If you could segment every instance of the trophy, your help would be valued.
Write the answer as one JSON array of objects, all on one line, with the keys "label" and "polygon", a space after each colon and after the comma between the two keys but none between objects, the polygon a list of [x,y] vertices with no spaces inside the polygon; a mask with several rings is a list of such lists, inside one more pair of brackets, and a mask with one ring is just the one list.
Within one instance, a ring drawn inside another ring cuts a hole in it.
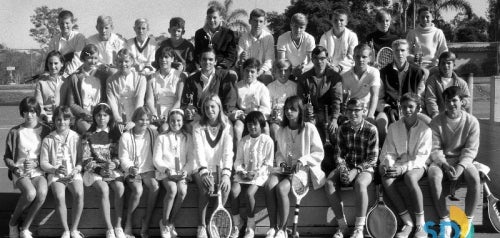
[{"label": "trophy", "polygon": [[[128,180],[128,181],[133,182],[141,182],[142,180],[141,175],[137,174],[135,176],[130,174],[129,173]],[[136,154],[134,157],[134,164],[133,166],[138,169],[139,167],[139,155]]]},{"label": "trophy", "polygon": [[276,98],[274,100],[273,98],[272,106],[273,104],[270,117],[271,115],[271,121],[279,123],[282,119],[281,110],[278,105],[280,99]]},{"label": "trophy", "polygon": [[33,169],[27,169],[25,165],[24,165],[26,161],[34,161],[37,159],[35,158],[31,158],[31,151],[30,149],[26,149],[25,151],[27,155],[26,154],[26,158],[21,158],[18,162],[19,165],[17,166],[21,167],[20,173],[20,177],[24,177],[31,178],[33,173]]},{"label": "trophy", "polygon": [[[57,168],[61,168],[62,167],[67,169],[71,168],[70,164],[69,164],[71,159],[66,157],[65,149],[66,144],[62,144],[58,149],[59,150],[56,157],[56,163],[55,163]],[[67,173],[55,175],[60,178],[57,180],[65,185],[73,181],[73,178],[74,174],[70,172],[68,175],[68,171],[65,172]]]},{"label": "trophy", "polygon": [[174,154],[175,156],[174,160],[175,166],[175,171],[170,170],[170,177],[171,177],[176,180],[180,180],[182,179],[184,175],[182,170],[181,165],[180,159],[178,151],[178,146],[176,145],[173,150],[174,150]]},{"label": "trophy", "polygon": [[311,122],[311,123],[315,124],[314,108],[312,104],[311,98],[311,94],[309,93],[308,93],[304,95],[304,96],[306,100],[306,106],[305,104],[306,112],[306,116],[305,118],[307,122]]},{"label": "trophy", "polygon": [[185,120],[188,121],[193,121],[194,119],[194,115],[196,112],[196,107],[194,106],[193,97],[194,97],[193,93],[190,93],[186,95],[186,96],[188,100],[188,104],[186,110],[186,115]]}]

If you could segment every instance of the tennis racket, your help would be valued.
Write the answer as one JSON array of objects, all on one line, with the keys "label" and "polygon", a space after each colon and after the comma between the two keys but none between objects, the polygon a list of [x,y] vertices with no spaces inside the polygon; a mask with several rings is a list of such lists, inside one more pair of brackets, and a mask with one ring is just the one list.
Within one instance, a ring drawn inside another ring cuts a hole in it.
[{"label": "tennis racket", "polygon": [[226,238],[230,237],[231,232],[232,228],[232,222],[230,213],[225,209],[222,203],[222,197],[220,189],[220,183],[221,179],[219,166],[216,167],[217,179],[215,188],[216,190],[217,202],[217,206],[210,218],[208,227],[209,233],[211,238]]},{"label": "tennis racket", "polygon": [[497,204],[500,200],[494,196],[491,192],[487,184],[483,182],[485,192],[487,197],[488,205],[488,215],[491,223],[494,229],[498,232],[500,232],[500,213],[498,210]]},{"label": "tennis racket", "polygon": [[322,169],[327,175],[334,169],[334,164],[332,158],[334,149],[332,144],[330,141],[330,135],[328,127],[328,105],[325,105],[324,112],[325,116],[324,121],[324,128],[325,138],[324,149],[325,157],[321,163]]},{"label": "tennis racket", "polygon": [[[303,197],[305,197],[309,190],[307,173],[305,171],[301,170],[296,172],[291,176],[291,180],[292,192],[296,199],[296,203],[295,207],[293,224],[292,233],[292,237],[295,238],[299,238],[298,228],[297,230],[299,215],[300,207],[300,203]],[[297,173],[302,173],[303,177],[307,180],[303,181],[302,181],[298,175],[297,177]]]},{"label": "tennis racket", "polygon": [[375,64],[376,68],[381,69],[385,67],[387,65],[392,63],[393,61],[393,52],[391,48],[387,47],[382,47],[377,54],[377,56]]},{"label": "tennis racket", "polygon": [[375,207],[370,210],[367,216],[367,221],[366,226],[368,234],[372,237],[377,238],[383,238],[392,237],[396,234],[397,226],[397,220],[395,215],[389,207],[385,203],[383,199],[383,192],[380,186],[382,185],[378,185],[377,193],[378,191],[378,201]]}]

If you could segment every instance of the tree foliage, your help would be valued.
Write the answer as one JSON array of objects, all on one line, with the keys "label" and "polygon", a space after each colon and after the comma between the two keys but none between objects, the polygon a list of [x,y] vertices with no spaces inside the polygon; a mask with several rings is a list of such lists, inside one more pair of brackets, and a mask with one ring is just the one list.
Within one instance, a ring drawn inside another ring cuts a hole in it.
[{"label": "tree foliage", "polygon": [[472,14],[472,17],[469,18],[460,13],[454,18],[453,22],[456,27],[455,34],[455,41],[458,42],[484,41],[488,41],[488,29],[490,24],[486,19],[482,17],[478,17],[476,14]]},{"label": "tree foliage", "polygon": [[[52,37],[60,32],[57,20],[59,13],[65,9],[61,8],[56,8],[52,9],[47,6],[35,7],[34,14],[30,16],[30,20],[34,27],[29,29],[30,35],[35,41],[39,43],[42,48],[46,48],[49,42]],[[75,23],[74,28],[75,29],[79,28]],[[76,22],[76,18],[73,20]]]}]

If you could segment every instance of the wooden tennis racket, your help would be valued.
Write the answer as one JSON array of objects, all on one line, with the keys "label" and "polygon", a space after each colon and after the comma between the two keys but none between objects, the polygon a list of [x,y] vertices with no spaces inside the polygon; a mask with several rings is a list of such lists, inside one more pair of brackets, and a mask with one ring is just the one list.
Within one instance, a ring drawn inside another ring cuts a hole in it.
[{"label": "wooden tennis racket", "polygon": [[397,220],[395,215],[389,207],[385,203],[383,199],[383,192],[380,186],[382,185],[377,185],[378,187],[377,191],[378,195],[378,201],[375,207],[372,208],[367,215],[367,219],[366,226],[368,234],[372,237],[377,238],[385,238],[392,237],[396,234],[397,226]]},{"label": "wooden tennis racket", "polygon": [[382,47],[377,54],[377,56],[375,64],[376,68],[381,69],[385,67],[387,65],[393,62],[393,52],[391,48],[387,47]]},{"label": "wooden tennis racket", "polygon": [[295,207],[293,224],[292,233],[292,237],[295,238],[299,238],[298,228],[297,230],[299,216],[300,208],[300,203],[303,197],[305,197],[309,190],[308,181],[301,181],[301,179],[297,176],[297,172],[305,172],[303,171],[296,171],[296,173],[292,174],[291,179],[292,192],[296,199],[296,203]]},{"label": "wooden tennis racket", "polygon": [[491,223],[494,229],[498,232],[500,232],[500,212],[498,211],[498,207],[497,205],[499,201],[499,199],[494,196],[491,192],[487,184],[483,182],[485,192],[487,197],[488,205],[488,215]]},{"label": "wooden tennis racket", "polygon": [[230,213],[225,209],[222,203],[222,197],[220,189],[220,184],[221,178],[219,165],[216,168],[216,187],[215,185],[217,200],[217,206],[210,218],[208,226],[209,233],[211,238],[226,238],[230,237],[232,228],[232,222]]}]

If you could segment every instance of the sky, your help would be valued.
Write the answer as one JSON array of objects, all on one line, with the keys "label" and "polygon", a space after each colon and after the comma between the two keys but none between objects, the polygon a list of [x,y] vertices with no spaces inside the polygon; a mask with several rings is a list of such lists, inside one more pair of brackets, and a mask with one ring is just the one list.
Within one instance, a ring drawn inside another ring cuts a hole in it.
[{"label": "sky", "polygon": [[[186,21],[186,31],[185,38],[190,38],[197,29],[201,28],[204,22],[206,8],[209,0],[20,0],[2,0],[2,6],[0,10],[0,28],[2,32],[0,36],[0,42],[10,48],[26,49],[31,48],[36,48],[40,46],[29,35],[29,29],[33,26],[30,20],[30,15],[34,14],[34,9],[45,4],[50,8],[56,8],[61,7],[72,11],[78,20],[79,29],[86,37],[96,33],[95,26],[97,16],[105,14],[113,17],[115,32],[122,34],[127,39],[135,36],[132,26],[136,18],[146,17],[150,22],[150,33],[156,36],[167,31],[170,18],[175,17],[183,17]],[[240,8],[250,11],[254,8],[261,8],[267,11],[276,11],[281,14],[289,4],[291,0],[234,0],[233,9]],[[487,0],[465,0],[472,3],[473,12],[484,17],[487,9]],[[456,13],[444,14],[447,20],[453,18]]]}]

